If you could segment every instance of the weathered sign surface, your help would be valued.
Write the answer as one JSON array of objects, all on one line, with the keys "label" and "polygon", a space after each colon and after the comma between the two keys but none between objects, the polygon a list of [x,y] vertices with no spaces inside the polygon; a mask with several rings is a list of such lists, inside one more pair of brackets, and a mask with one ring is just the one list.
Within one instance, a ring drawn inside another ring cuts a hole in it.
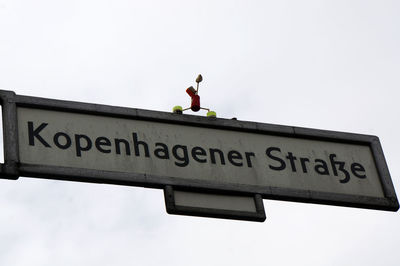
[{"label": "weathered sign surface", "polygon": [[18,175],[92,182],[98,182],[162,188],[166,185],[182,187],[252,194],[260,194],[265,198],[321,203],[397,211],[398,203],[378,138],[373,136],[326,131],[221,119],[214,119],[141,110],[19,96],[3,91],[2,98],[5,139],[5,162],[2,175]]},{"label": "weathered sign surface", "polygon": [[242,184],[260,186],[267,186],[378,197],[384,196],[371,150],[368,146],[321,141],[206,128],[90,115],[28,108],[18,108],[19,149],[20,163],[69,167],[175,177],[186,179],[204,180],[232,184]]}]

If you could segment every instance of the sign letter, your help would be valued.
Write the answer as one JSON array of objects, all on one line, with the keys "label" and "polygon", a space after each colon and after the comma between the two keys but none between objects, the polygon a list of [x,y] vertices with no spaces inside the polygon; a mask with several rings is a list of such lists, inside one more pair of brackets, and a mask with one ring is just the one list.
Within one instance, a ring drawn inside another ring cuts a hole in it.
[{"label": "sign letter", "polygon": [[28,125],[29,144],[29,145],[34,146],[35,146],[35,142],[34,141],[35,137],[46,147],[51,147],[39,134],[48,124],[46,123],[42,123],[38,128],[34,129],[33,122],[30,121],[29,120]]}]

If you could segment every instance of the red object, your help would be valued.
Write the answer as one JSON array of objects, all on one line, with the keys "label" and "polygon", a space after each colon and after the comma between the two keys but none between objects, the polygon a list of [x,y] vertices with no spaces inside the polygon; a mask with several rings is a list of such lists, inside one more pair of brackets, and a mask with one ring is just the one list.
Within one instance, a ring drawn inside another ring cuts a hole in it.
[{"label": "red object", "polygon": [[191,110],[195,112],[199,111],[200,109],[200,96],[198,95],[193,95],[195,96],[191,96]]},{"label": "red object", "polygon": [[196,92],[193,87],[189,87],[186,91],[189,96],[193,98],[196,94]]}]

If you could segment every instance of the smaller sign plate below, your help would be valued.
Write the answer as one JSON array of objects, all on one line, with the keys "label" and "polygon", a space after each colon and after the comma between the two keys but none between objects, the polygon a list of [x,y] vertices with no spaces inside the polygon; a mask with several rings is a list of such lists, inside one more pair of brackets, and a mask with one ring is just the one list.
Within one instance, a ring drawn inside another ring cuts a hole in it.
[{"label": "smaller sign plate below", "polygon": [[208,217],[253,221],[263,222],[266,218],[262,198],[258,193],[253,196],[249,196],[225,194],[221,194],[176,190],[170,186],[165,186],[164,193],[167,213],[173,214]]}]

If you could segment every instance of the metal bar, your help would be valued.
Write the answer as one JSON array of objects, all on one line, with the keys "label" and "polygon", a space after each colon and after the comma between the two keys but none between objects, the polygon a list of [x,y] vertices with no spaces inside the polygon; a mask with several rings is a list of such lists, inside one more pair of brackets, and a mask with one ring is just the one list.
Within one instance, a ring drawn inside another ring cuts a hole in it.
[{"label": "metal bar", "polygon": [[17,110],[15,100],[15,93],[10,91],[0,91],[0,96],[2,108],[3,128],[3,140],[4,150],[4,164],[1,165],[1,178],[13,179],[15,180],[19,178],[18,167],[19,162],[18,139],[17,116]]},{"label": "metal bar", "polygon": [[388,200],[392,201],[394,206],[398,206],[396,207],[399,208],[399,204],[395,193],[393,184],[390,176],[382,148],[378,137],[376,137],[371,143],[372,154],[373,154],[376,166],[379,174],[382,187],[385,197],[389,199]]}]

